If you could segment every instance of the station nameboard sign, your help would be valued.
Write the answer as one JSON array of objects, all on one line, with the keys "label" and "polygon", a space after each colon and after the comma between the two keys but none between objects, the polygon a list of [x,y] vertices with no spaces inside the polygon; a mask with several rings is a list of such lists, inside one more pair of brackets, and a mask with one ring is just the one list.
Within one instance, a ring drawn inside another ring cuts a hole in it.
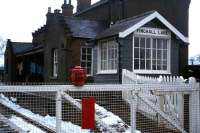
[{"label": "station nameboard sign", "polygon": [[171,32],[169,30],[156,28],[151,28],[143,27],[138,29],[133,33],[136,35],[147,35],[151,36],[166,37],[171,37]]}]

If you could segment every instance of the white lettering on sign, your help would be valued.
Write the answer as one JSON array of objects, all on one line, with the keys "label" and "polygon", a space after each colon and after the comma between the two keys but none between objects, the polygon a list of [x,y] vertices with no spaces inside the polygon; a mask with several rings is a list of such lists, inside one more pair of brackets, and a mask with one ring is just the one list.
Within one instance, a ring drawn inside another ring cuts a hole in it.
[{"label": "white lettering on sign", "polygon": [[163,29],[151,28],[146,28],[142,27],[144,28],[140,28],[135,31],[134,34],[139,35],[146,35],[157,36],[166,37],[170,37],[171,36],[171,32],[168,30]]}]

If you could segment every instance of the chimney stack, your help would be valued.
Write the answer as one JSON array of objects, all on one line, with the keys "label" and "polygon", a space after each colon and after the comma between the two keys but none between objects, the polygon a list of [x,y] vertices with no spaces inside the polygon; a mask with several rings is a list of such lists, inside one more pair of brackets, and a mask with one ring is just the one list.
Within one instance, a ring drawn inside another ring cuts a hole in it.
[{"label": "chimney stack", "polygon": [[91,3],[91,0],[77,0],[77,12],[79,12],[90,7]]},{"label": "chimney stack", "polygon": [[54,12],[54,13],[58,13],[59,15],[60,11],[59,9],[55,9]]},{"label": "chimney stack", "polygon": [[51,13],[51,7],[48,7],[48,13]]},{"label": "chimney stack", "polygon": [[71,0],[69,0],[69,1],[68,5],[66,0],[64,0],[64,3],[61,8],[62,8],[62,14],[65,16],[72,16],[73,14],[73,8],[74,8],[72,4],[71,5]]}]

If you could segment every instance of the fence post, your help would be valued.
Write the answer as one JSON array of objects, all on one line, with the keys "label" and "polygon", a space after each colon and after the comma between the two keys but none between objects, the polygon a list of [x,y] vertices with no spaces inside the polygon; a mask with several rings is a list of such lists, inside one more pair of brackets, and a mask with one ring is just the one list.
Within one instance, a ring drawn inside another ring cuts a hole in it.
[{"label": "fence post", "polygon": [[191,78],[190,83],[192,85],[194,85],[195,92],[194,90],[190,95],[189,102],[189,118],[190,124],[189,122],[190,133],[199,133],[200,129],[200,92],[199,85],[194,78]]},{"label": "fence post", "polygon": [[[160,110],[164,112],[165,111],[164,108],[164,104],[166,104],[165,101],[165,96],[161,94],[159,94],[158,103]],[[158,116],[157,115],[158,123],[163,124],[163,122],[162,117]]]},{"label": "fence post", "polygon": [[61,129],[62,117],[62,101],[61,92],[59,91],[57,91],[56,98],[56,133],[61,133]]},{"label": "fence post", "polygon": [[131,91],[132,94],[130,98],[130,103],[131,115],[130,119],[131,117],[131,133],[136,133],[136,116],[137,110],[138,98],[136,94],[135,93],[137,92],[133,92]]},{"label": "fence post", "polygon": [[184,96],[182,95],[185,95],[181,92],[178,92],[177,97],[177,101],[178,99],[177,103],[178,102],[176,107],[177,107],[178,112],[178,116],[180,120],[182,128],[184,125]]}]

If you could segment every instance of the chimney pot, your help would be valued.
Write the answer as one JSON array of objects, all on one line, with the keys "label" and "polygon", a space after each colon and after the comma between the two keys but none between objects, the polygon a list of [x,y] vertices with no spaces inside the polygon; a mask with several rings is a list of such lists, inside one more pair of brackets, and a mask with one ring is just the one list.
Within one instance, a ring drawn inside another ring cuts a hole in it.
[{"label": "chimney pot", "polygon": [[51,7],[48,7],[48,13],[51,13]]},{"label": "chimney pot", "polygon": [[55,9],[54,12],[55,13],[60,13],[60,10],[59,9]]}]

